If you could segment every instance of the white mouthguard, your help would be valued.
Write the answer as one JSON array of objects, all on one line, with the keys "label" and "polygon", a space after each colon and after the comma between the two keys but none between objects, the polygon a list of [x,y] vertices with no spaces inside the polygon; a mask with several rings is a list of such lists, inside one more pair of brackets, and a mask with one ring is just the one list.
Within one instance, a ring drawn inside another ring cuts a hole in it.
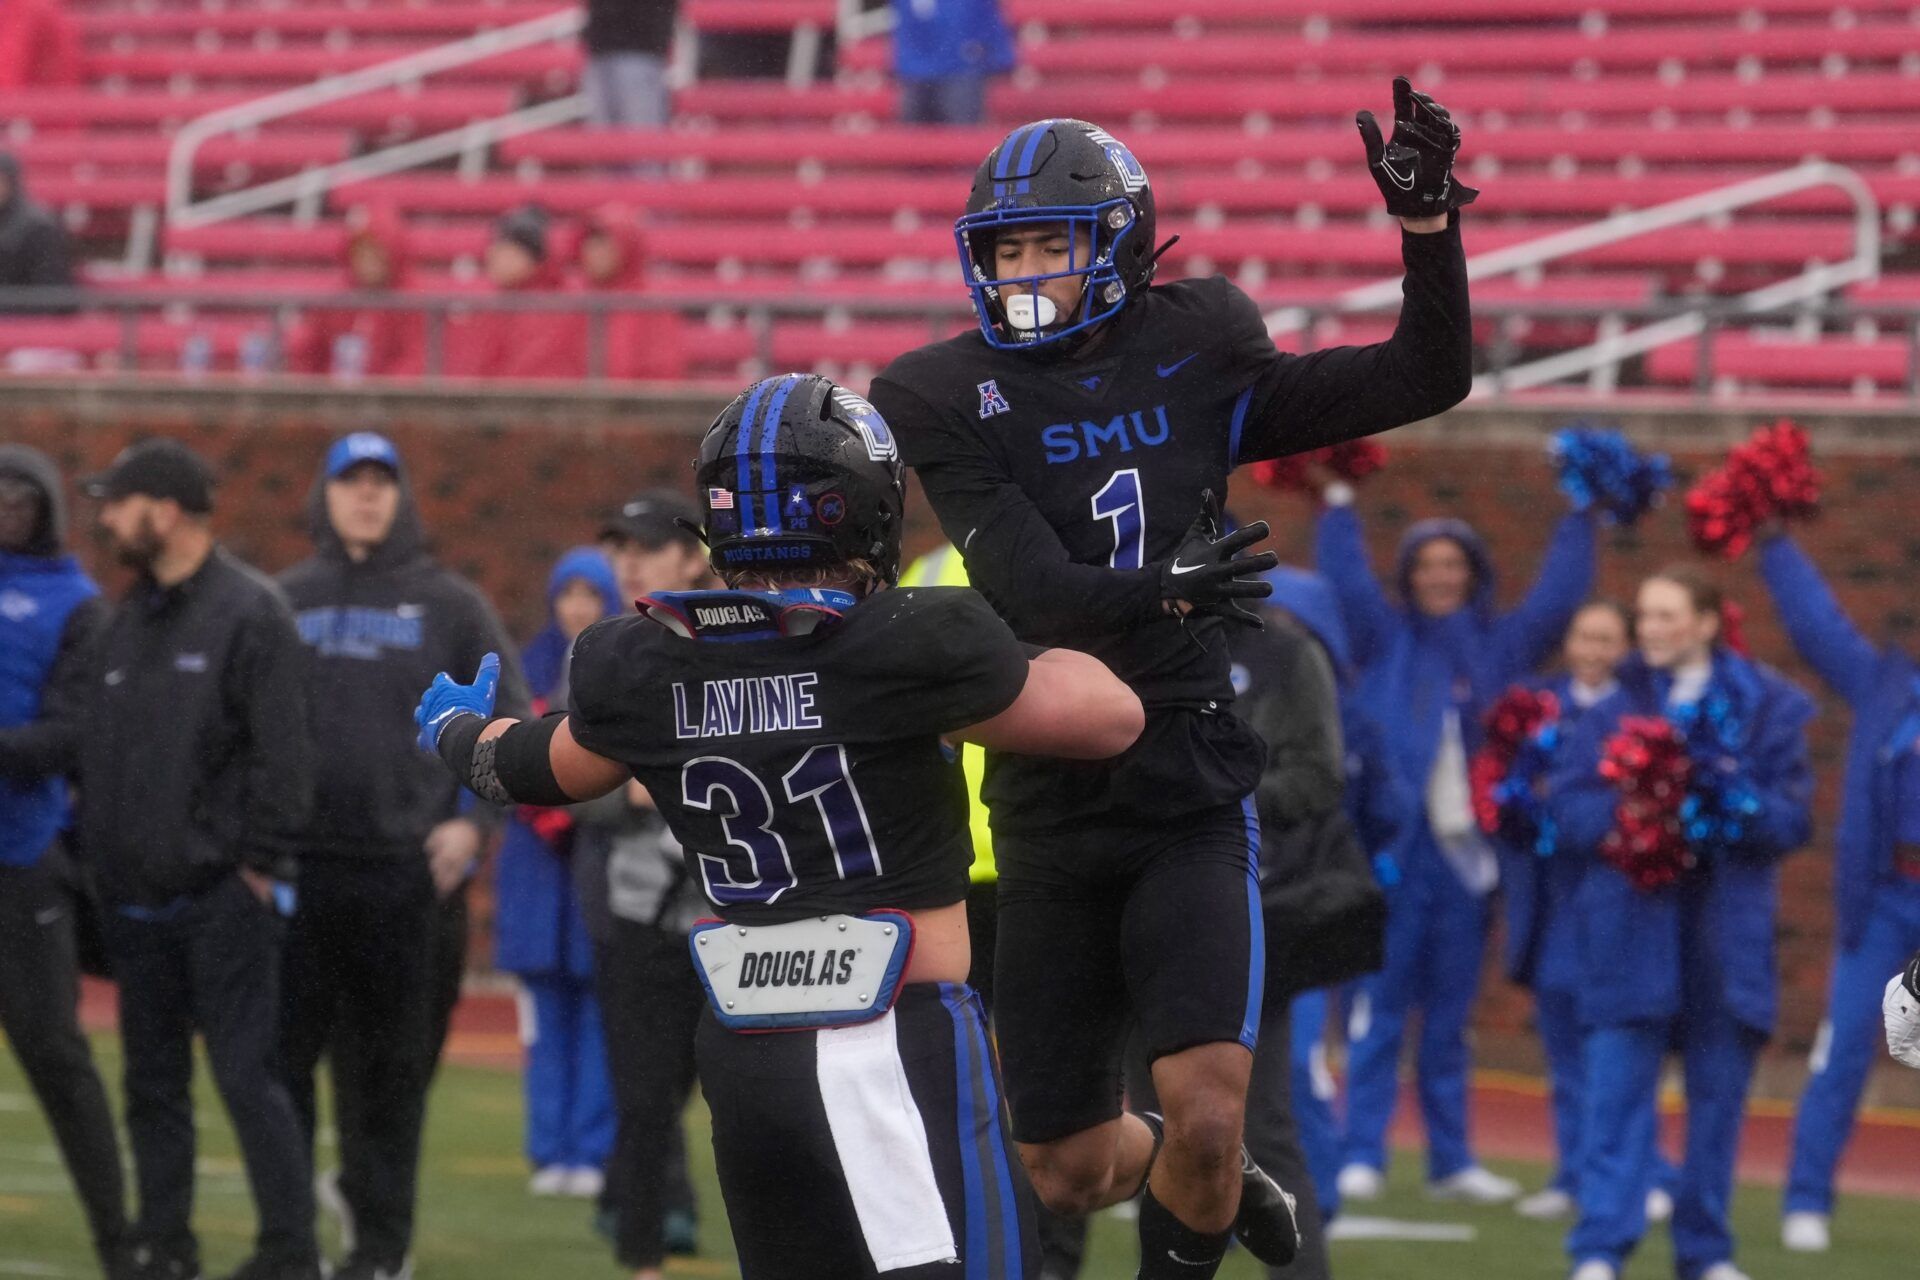
[{"label": "white mouthguard", "polygon": [[1008,321],[1013,328],[1029,331],[1047,327],[1055,323],[1059,314],[1054,303],[1046,297],[1029,293],[1017,293],[1006,298],[1004,306]]}]

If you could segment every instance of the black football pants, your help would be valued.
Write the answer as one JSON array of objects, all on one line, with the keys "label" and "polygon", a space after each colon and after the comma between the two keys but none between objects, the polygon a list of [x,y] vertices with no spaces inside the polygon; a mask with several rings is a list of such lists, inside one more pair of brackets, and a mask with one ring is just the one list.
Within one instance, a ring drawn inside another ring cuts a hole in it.
[{"label": "black football pants", "polygon": [[316,1126],[316,1072],[322,1056],[328,1058],[340,1163],[339,1189],[352,1213],[357,1251],[392,1266],[407,1256],[413,1235],[419,1159],[431,1060],[429,1039],[436,904],[424,858],[404,862],[306,857],[285,960],[280,1031],[284,1067],[310,1153]]},{"label": "black football pants", "polygon": [[72,902],[51,863],[57,852],[50,850],[36,865],[0,868],[0,1025],[46,1117],[72,1178],[103,1264],[112,1257],[126,1230],[123,1177],[114,1123],[106,1094],[77,1019],[78,970]]},{"label": "black football pants", "polygon": [[107,942],[119,988],[127,1123],[140,1195],[140,1212],[134,1234],[139,1241],[175,1257],[197,1261],[198,1247],[191,1228],[196,1146],[192,1091],[194,1033],[203,1038],[216,1087],[238,1140],[259,1220],[257,1253],[266,1260],[305,1265],[316,1258],[311,1160],[276,1058],[283,921],[233,873],[202,893],[154,913],[135,915],[108,907]]}]

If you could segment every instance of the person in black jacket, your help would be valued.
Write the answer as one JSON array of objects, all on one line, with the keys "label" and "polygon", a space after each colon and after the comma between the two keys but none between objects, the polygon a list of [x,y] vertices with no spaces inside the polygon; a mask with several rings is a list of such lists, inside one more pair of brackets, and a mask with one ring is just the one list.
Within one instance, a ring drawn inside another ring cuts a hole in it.
[{"label": "person in black jacket", "polygon": [[581,91],[587,96],[589,124],[603,128],[660,128],[669,122],[670,94],[666,78],[667,60],[677,14],[677,0],[587,0],[583,42],[587,56]]},{"label": "person in black jacket", "polygon": [[[74,285],[75,281],[66,230],[50,211],[28,197],[17,157],[0,151],[0,290],[24,287],[48,288]],[[0,310],[21,310],[20,305],[7,303],[0,294]]]},{"label": "person in black jacket", "polygon": [[[343,1162],[337,1186],[352,1225],[350,1252],[338,1280],[377,1280],[403,1274],[412,1237],[421,1131],[442,1013],[435,975],[443,930],[435,900],[459,902],[491,827],[492,810],[477,806],[413,742],[412,706],[436,670],[474,665],[488,651],[509,651],[501,625],[475,586],[430,558],[398,450],[382,435],[360,431],[332,444],[309,501],[315,555],[280,576],[308,653],[306,689],[316,755],[313,819],[299,835],[300,895],[287,952],[281,1022],[283,1063],[310,1152],[315,1126],[315,1072],[322,1055],[329,1055]],[[464,943],[466,914],[461,910],[446,928]],[[524,706],[517,673],[508,679],[509,699]]]},{"label": "person in black jacket", "polygon": [[117,1264],[126,1225],[120,1154],[108,1100],[77,1018],[79,959],[75,900],[62,844],[70,812],[64,774],[70,772],[88,680],[87,657],[105,616],[97,587],[65,548],[65,511],[59,474],[47,456],[22,445],[0,446],[0,1026],[38,1099],[77,1189],[101,1261],[110,1273]]},{"label": "person in black jacket", "polygon": [[259,1215],[257,1250],[234,1280],[318,1280],[310,1167],[291,1100],[274,1066],[283,908],[293,874],[293,840],[309,813],[312,762],[302,681],[304,657],[286,600],[272,582],[217,545],[211,529],[212,476],[204,461],[176,441],[154,440],[132,446],[86,486],[115,553],[139,578],[101,637],[78,750],[82,844],[97,870],[113,967],[119,982],[127,1118],[141,1208],[134,1233],[139,1280],[198,1277],[200,1258],[190,1222],[195,1168],[191,1042],[198,1031],[236,1134]]}]

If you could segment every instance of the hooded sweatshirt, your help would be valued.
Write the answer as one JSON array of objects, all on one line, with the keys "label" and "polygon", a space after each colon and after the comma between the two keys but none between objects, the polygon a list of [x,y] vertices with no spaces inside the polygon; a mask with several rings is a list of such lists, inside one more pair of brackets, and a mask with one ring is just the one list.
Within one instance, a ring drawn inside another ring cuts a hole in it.
[{"label": "hooded sweatshirt", "polygon": [[[577,268],[573,287],[588,293],[640,292],[643,288],[646,264],[645,240],[632,209],[612,203],[597,210],[582,223],[568,256]],[[610,312],[606,324],[606,377],[617,380],[677,380],[685,377],[687,358],[681,317],[673,311]],[[596,234],[608,235],[619,245],[622,263],[614,279],[600,285],[586,280],[580,251],[588,238]]]},{"label": "hooded sweatshirt", "polygon": [[[587,321],[584,313],[557,311],[476,309],[451,315],[446,336],[446,373],[456,377],[514,379],[582,379],[587,371]],[[502,297],[518,294],[553,294],[563,289],[562,270],[544,214],[534,209],[518,209],[496,223],[496,239],[516,240],[536,257],[536,268],[526,281],[510,290],[495,289],[491,296]]]},{"label": "hooded sweatshirt", "polygon": [[[66,231],[52,213],[29,197],[18,158],[0,151],[0,175],[5,177],[9,193],[0,205],[0,287],[63,287],[75,284]],[[20,309],[0,301],[0,311]]]},{"label": "hooded sweatshirt", "polygon": [[[287,364],[290,372],[343,377],[358,376],[422,376],[426,370],[427,316],[419,311],[354,308],[331,308],[312,312],[289,341]],[[349,269],[352,253],[360,243],[371,243],[383,250],[389,265],[389,281],[383,292],[402,293],[409,287],[412,264],[411,244],[403,217],[392,207],[379,206],[368,210],[361,226],[343,242],[341,257],[342,281],[349,290],[358,288]]]},{"label": "hooded sweatshirt", "polygon": [[[506,823],[496,872],[495,967],[521,975],[564,973],[581,979],[592,976],[592,942],[577,896],[568,856],[575,853],[573,827],[545,827],[522,809]],[[587,582],[600,595],[603,618],[623,613],[613,569],[598,548],[584,545],[565,553],[554,566],[546,589],[550,620],[521,654],[528,683],[548,713],[565,709],[572,642],[560,627],[552,607],[562,591],[575,581]],[[572,816],[574,808],[540,811],[536,814]]]},{"label": "hooded sweatshirt", "polygon": [[[1503,614],[1496,609],[1496,576],[1483,540],[1465,522],[1448,519],[1420,521],[1407,530],[1396,557],[1395,599],[1390,599],[1370,572],[1359,520],[1349,505],[1335,505],[1322,512],[1316,531],[1316,562],[1338,596],[1359,674],[1357,704],[1384,729],[1400,776],[1429,802],[1428,823],[1437,820],[1431,806],[1436,761],[1451,743],[1458,748],[1457,789],[1464,804],[1465,762],[1479,744],[1483,711],[1510,682],[1533,669],[1555,650],[1574,612],[1590,593],[1594,573],[1595,537],[1591,518],[1572,514],[1561,521],[1544,556],[1536,584],[1517,607]],[[1438,537],[1456,541],[1467,555],[1474,578],[1468,603],[1446,616],[1428,617],[1413,604],[1411,573],[1418,550]]]},{"label": "hooded sweatshirt", "polygon": [[0,445],[0,475],[25,480],[40,489],[43,515],[26,545],[16,552],[0,551],[0,866],[24,866],[36,862],[68,819],[68,800],[62,774],[71,769],[88,682],[88,651],[105,615],[97,588],[65,548],[65,506],[57,469],[45,455],[24,445]]},{"label": "hooded sweatshirt", "polygon": [[387,539],[362,561],[353,562],[326,514],[324,475],[316,479],[307,508],[316,554],[282,573],[279,581],[294,610],[300,637],[308,647],[307,687],[315,770],[313,816],[301,836],[302,856],[397,859],[417,856],[434,825],[460,814],[468,802],[438,759],[418,749],[412,711],[438,671],[469,680],[489,651],[501,654],[500,714],[525,716],[528,704],[515,652],[489,604],[469,581],[437,564],[427,552],[412,489],[403,471],[399,511]]}]

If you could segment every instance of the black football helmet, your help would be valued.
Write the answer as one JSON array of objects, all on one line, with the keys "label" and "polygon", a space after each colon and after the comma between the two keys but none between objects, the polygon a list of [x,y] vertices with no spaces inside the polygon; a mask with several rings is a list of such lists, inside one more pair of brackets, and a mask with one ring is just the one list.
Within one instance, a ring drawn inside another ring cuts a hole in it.
[{"label": "black football helmet", "polygon": [[778,570],[826,567],[858,559],[871,563],[889,586],[899,575],[905,502],[904,470],[891,432],[877,410],[864,399],[818,375],[795,373],[764,379],[736,396],[706,431],[695,466],[710,562],[722,577],[748,569],[774,575]]},{"label": "black football helmet", "polygon": [[[998,349],[1024,349],[1079,333],[1115,315],[1133,295],[1147,287],[1154,272],[1156,219],[1153,195],[1145,170],[1123,143],[1093,124],[1073,119],[1049,119],[1015,128],[987,157],[977,171],[965,212],[954,224],[963,273],[986,341]],[[1070,261],[1068,271],[1043,276],[996,278],[993,247],[998,233],[1012,227],[1065,223],[1070,229],[1075,256],[1083,243],[1092,247],[1089,262]],[[1063,316],[1037,291],[1040,282],[1064,276],[1081,278],[1080,304]]]}]

